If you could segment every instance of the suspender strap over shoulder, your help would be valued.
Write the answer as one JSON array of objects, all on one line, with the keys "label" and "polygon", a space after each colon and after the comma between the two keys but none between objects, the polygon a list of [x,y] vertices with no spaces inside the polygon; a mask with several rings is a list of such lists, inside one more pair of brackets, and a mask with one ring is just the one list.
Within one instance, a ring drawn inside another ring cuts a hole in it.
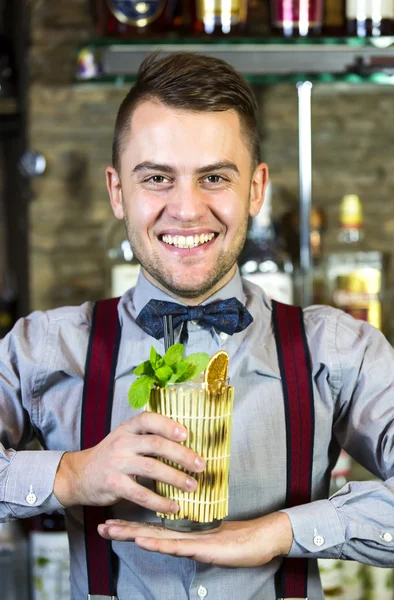
[{"label": "suspender strap over shoulder", "polygon": [[[302,309],[273,301],[273,323],[283,390],[286,428],[287,477],[286,508],[311,502],[312,469],[314,434],[314,410],[311,366],[304,325]],[[284,558],[280,576],[279,597],[294,600],[307,597],[308,559]]]},{"label": "suspender strap over shoulder", "polygon": [[[120,340],[120,328],[117,309],[119,298],[97,302],[94,307],[91,332],[89,342],[86,362],[81,422],[81,450],[95,446],[110,432],[113,395],[114,379]],[[88,600],[116,600],[115,588],[113,578],[111,542],[102,538],[97,531],[97,525],[104,522],[108,517],[105,507],[84,506],[83,510],[84,518],[86,557],[88,576]]]}]

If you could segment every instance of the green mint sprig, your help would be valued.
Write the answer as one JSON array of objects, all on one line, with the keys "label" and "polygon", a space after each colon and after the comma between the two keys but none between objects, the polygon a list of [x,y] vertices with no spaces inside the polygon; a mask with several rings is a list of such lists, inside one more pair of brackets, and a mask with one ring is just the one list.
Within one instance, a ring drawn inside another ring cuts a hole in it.
[{"label": "green mint sprig", "polygon": [[173,344],[166,352],[163,357],[151,346],[150,359],[137,366],[134,370],[134,374],[138,376],[129,389],[128,397],[130,405],[135,409],[141,409],[149,400],[151,390],[154,385],[165,387],[170,383],[178,383],[191,380],[198,376],[206,367],[209,361],[209,356],[206,352],[195,353],[183,358],[184,348],[183,344]]}]

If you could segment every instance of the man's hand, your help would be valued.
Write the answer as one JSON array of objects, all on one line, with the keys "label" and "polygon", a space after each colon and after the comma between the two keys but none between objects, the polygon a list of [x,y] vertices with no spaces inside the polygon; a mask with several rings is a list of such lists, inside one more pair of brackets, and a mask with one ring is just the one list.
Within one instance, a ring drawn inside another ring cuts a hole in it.
[{"label": "man's hand", "polygon": [[186,557],[198,561],[225,567],[252,567],[264,565],[277,556],[288,554],[292,545],[293,535],[290,521],[286,513],[277,512],[260,518],[248,521],[225,521],[215,530],[203,532],[182,533],[166,529],[157,525],[144,523],[136,523],[119,520],[109,520],[104,524],[98,526],[99,533],[103,538],[119,541],[135,541],[136,545],[145,550],[181,557]]},{"label": "man's hand", "polygon": [[151,510],[167,514],[176,512],[180,509],[174,501],[162,497],[136,482],[138,476],[167,483],[188,492],[196,491],[197,481],[182,471],[165,464],[154,457],[162,457],[180,465],[191,472],[202,472],[205,467],[204,461],[196,453],[180,443],[186,439],[187,433],[185,428],[167,417],[151,412],[142,412],[123,424],[113,431],[95,447],[82,451],[65,453],[60,462],[54,485],[54,493],[60,503],[67,507],[77,505],[96,505],[105,506],[112,505],[123,499],[127,500]]}]

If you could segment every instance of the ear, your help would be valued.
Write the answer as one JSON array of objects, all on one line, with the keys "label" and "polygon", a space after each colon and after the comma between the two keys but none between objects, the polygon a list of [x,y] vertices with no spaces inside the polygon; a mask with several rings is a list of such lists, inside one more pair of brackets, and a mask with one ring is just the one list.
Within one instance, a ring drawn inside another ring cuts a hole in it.
[{"label": "ear", "polygon": [[268,168],[267,164],[261,162],[256,168],[253,174],[252,179],[250,192],[250,196],[249,215],[252,217],[256,216],[259,212],[263,203],[264,199],[265,190],[269,179]]},{"label": "ear", "polygon": [[122,198],[122,191],[120,179],[116,170],[112,167],[106,167],[106,183],[110,199],[111,206],[114,214],[117,219],[121,220],[124,218],[124,214]]}]

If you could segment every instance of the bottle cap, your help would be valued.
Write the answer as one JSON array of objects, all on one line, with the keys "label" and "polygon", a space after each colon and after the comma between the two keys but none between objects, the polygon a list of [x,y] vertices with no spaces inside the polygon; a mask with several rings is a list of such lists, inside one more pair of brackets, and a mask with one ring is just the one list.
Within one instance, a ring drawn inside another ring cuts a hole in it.
[{"label": "bottle cap", "polygon": [[348,194],[343,197],[340,208],[340,219],[342,227],[351,228],[359,228],[361,227],[363,215],[362,214],[362,206],[360,200],[358,196],[354,194]]}]

